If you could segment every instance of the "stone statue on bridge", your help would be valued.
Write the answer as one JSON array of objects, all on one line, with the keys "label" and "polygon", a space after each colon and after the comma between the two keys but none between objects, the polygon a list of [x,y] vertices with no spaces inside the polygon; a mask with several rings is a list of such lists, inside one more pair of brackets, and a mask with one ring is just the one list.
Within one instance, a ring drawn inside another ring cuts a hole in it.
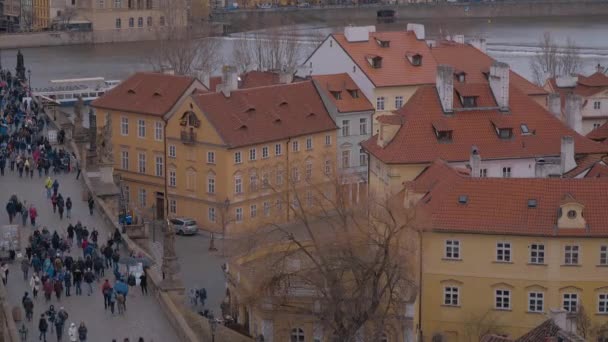
[{"label": "stone statue on bridge", "polygon": [[113,149],[112,140],[112,122],[111,115],[106,115],[105,125],[104,125],[103,129],[98,132],[97,139],[98,143],[97,146],[97,150],[98,160],[100,164],[110,165],[114,163]]},{"label": "stone statue on bridge", "polygon": [[22,81],[26,81],[25,68],[24,63],[24,59],[23,55],[19,49],[17,55],[16,75],[17,79],[21,80]]}]

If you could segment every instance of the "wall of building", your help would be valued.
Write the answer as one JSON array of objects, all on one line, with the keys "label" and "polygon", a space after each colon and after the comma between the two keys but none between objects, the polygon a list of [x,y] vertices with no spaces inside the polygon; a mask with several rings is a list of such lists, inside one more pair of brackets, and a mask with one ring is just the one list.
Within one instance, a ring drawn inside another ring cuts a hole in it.
[{"label": "wall of building", "polygon": [[[536,162],[535,158],[510,159],[496,160],[483,160],[483,151],[481,151],[482,159],[480,169],[487,169],[487,177],[503,177],[503,168],[511,168],[510,177],[515,178],[535,178]],[[458,162],[450,163],[453,167],[465,168],[469,165],[469,161],[464,162]]]},{"label": "wall of building", "polygon": [[422,172],[427,165],[423,164],[410,164],[406,165],[384,164],[376,158],[370,155],[369,174],[369,195],[381,198],[395,194],[403,189],[403,182],[410,180],[412,180]]},{"label": "wall of building", "polygon": [[[583,101],[584,104],[581,113],[583,119],[582,122],[582,134],[585,135],[605,123],[608,119],[608,92],[605,91],[586,98]],[[599,108],[596,108],[596,103],[599,103]]]},{"label": "wall of building", "polygon": [[[497,332],[510,334],[516,338],[545,320],[550,309],[562,308],[562,293],[577,293],[581,302],[594,325],[608,322],[608,316],[598,313],[598,294],[608,292],[605,280],[608,275],[608,268],[600,264],[600,247],[606,244],[605,239],[579,238],[558,238],[446,233],[425,233],[422,248],[423,253],[422,310],[422,324],[425,341],[429,341],[434,333],[443,333],[451,341],[469,341],[467,334],[483,324],[496,326]],[[511,310],[494,309],[495,289],[507,289],[511,291]],[[542,313],[528,312],[528,295],[531,291],[544,293],[544,307]],[[564,265],[564,246],[568,244],[579,246],[580,265],[572,266]],[[460,241],[460,260],[445,260],[445,242],[448,238]],[[511,262],[505,263],[496,261],[496,242],[511,242]],[[446,306],[443,302],[445,285],[459,287],[459,306]],[[544,264],[538,265],[530,264],[530,244],[545,244]]]}]

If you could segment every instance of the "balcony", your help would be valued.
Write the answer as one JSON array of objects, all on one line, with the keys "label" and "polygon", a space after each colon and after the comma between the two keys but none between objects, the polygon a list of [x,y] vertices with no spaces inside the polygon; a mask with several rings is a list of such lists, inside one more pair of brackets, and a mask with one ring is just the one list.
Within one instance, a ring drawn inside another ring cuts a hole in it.
[{"label": "balcony", "polygon": [[182,143],[187,144],[193,144],[197,142],[196,132],[190,131],[191,132],[186,131],[182,131],[181,134],[181,139]]}]

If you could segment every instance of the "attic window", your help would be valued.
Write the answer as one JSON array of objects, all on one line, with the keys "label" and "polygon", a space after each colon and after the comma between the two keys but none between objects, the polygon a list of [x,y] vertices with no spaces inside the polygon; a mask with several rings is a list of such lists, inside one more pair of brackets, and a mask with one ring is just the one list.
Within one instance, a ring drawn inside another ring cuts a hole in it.
[{"label": "attic window", "polygon": [[245,112],[250,113],[254,112],[255,110],[255,108],[254,107],[251,107],[247,108]]},{"label": "attic window", "polygon": [[412,65],[416,66],[420,66],[422,63],[422,56],[418,54],[412,56],[412,62],[411,60]]},{"label": "attic window", "polygon": [[568,218],[571,219],[575,219],[577,216],[577,212],[574,210],[569,210],[567,214]]},{"label": "attic window", "polygon": [[528,204],[527,202],[528,208],[536,208],[537,206],[537,200],[535,199],[528,199]]},{"label": "attic window", "polygon": [[382,67],[382,57],[378,56],[368,56],[367,59],[368,62],[372,68],[376,68],[377,69]]},{"label": "attic window", "polygon": [[468,108],[472,108],[477,107],[476,101],[477,97],[475,96],[465,96],[461,97],[461,100],[463,107]]},{"label": "attic window", "polygon": [[530,133],[528,126],[525,124],[521,124],[520,126],[522,133],[522,134],[526,135]]},{"label": "attic window", "polygon": [[153,96],[158,97],[162,96],[160,92],[156,91],[153,93]]},{"label": "attic window", "polygon": [[462,72],[458,72],[460,73],[456,73],[456,80],[461,83],[465,83],[466,81],[466,73]]},{"label": "attic window", "polygon": [[458,203],[461,204],[467,204],[468,202],[468,196],[466,195],[460,195],[458,198]]},{"label": "attic window", "polygon": [[340,100],[341,98],[341,92],[339,91],[331,91],[332,96],[336,99]]},{"label": "attic window", "polygon": [[281,101],[279,105],[280,107],[288,105],[287,101],[283,101],[282,102]]},{"label": "attic window", "polygon": [[128,93],[131,94],[135,94],[136,93],[134,89],[128,89]]},{"label": "attic window", "polygon": [[452,141],[452,130],[443,130],[439,131],[435,131],[438,142],[447,143],[453,142]]},{"label": "attic window", "polygon": [[309,117],[313,117],[317,115],[313,112],[311,112],[306,116]]},{"label": "attic window", "polygon": [[510,139],[512,136],[512,129],[510,128],[502,128],[498,129],[498,134],[501,139]]},{"label": "attic window", "polygon": [[354,89],[355,90],[348,90],[349,93],[352,98],[359,98],[358,90]]},{"label": "attic window", "polygon": [[390,41],[386,40],[384,40],[376,39],[377,44],[381,47],[383,48],[387,48],[390,47]]}]

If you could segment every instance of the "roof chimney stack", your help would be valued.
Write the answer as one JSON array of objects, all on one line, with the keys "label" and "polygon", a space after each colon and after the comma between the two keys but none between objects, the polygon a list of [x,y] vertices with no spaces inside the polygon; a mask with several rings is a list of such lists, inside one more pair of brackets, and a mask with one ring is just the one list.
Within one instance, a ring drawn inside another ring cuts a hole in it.
[{"label": "roof chimney stack", "polygon": [[453,82],[454,82],[453,67],[448,65],[438,65],[437,68],[436,83],[436,87],[444,113],[449,113],[453,112],[453,92],[454,87]]},{"label": "roof chimney stack", "polygon": [[369,41],[369,34],[376,31],[376,27],[372,25],[370,26],[348,26],[344,28],[344,36],[348,42],[358,42]]},{"label": "roof chimney stack", "polygon": [[562,120],[561,99],[561,97],[559,93],[552,93],[548,95],[547,100],[547,108],[551,114],[552,114],[557,118],[561,120]]},{"label": "roof chimney stack", "polygon": [[569,171],[573,169],[577,166],[575,159],[574,139],[570,136],[563,136],[561,140],[561,154],[560,152],[561,160],[560,164],[562,175]]},{"label": "roof chimney stack", "polygon": [[563,309],[551,309],[549,315],[553,322],[563,331],[575,334],[577,333],[577,327],[575,319],[572,319],[567,311]]},{"label": "roof chimney stack", "polygon": [[222,92],[225,97],[230,97],[232,91],[238,90],[238,79],[237,70],[235,66],[231,66],[225,65],[222,70],[222,85],[218,86],[218,90]]},{"label": "roof chimney stack", "polygon": [[577,133],[581,134],[582,130],[582,117],[581,113],[582,101],[582,97],[579,95],[570,93],[566,95],[565,104],[565,120],[569,127],[576,131]]},{"label": "roof chimney stack", "polygon": [[293,82],[293,74],[284,67],[283,67],[280,72],[279,75],[279,83],[284,84],[289,84]]},{"label": "roof chimney stack", "polygon": [[605,73],[605,67],[603,67],[599,62],[596,67],[596,71],[600,73]]},{"label": "roof chimney stack", "polygon": [[470,159],[469,164],[470,162],[471,172],[471,177],[479,177],[481,176],[480,172],[481,168],[481,157],[479,153],[479,148],[478,150],[477,146],[472,146],[471,150]]},{"label": "roof chimney stack", "polygon": [[494,62],[490,69],[489,81],[491,89],[495,99],[498,106],[501,111],[509,111],[509,71],[510,69],[508,64],[501,62]]},{"label": "roof chimney stack", "polygon": [[487,52],[486,40],[483,38],[473,38],[468,41],[468,44],[474,47],[484,53],[488,53]]},{"label": "roof chimney stack", "polygon": [[456,35],[455,34],[452,38],[453,41],[460,44],[464,44],[465,42],[465,40],[464,35],[460,34]]},{"label": "roof chimney stack", "polygon": [[425,28],[423,24],[409,23],[408,22],[406,30],[414,32],[415,35],[418,40],[424,40],[425,38]]}]

